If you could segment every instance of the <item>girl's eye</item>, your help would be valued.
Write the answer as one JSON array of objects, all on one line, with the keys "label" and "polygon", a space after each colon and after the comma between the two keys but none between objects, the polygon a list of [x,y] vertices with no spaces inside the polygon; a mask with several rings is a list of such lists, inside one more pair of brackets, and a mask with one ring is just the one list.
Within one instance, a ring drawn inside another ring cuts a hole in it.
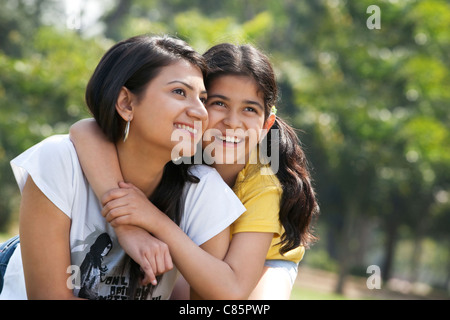
[{"label": "girl's eye", "polygon": [[220,101],[216,101],[211,104],[213,105],[222,106],[222,107],[226,105],[222,102]]},{"label": "girl's eye", "polygon": [[247,107],[243,110],[247,111],[257,113],[257,110],[255,108],[251,107]]},{"label": "girl's eye", "polygon": [[182,89],[176,89],[172,91],[173,93],[181,95],[185,97],[186,95],[185,91]]},{"label": "girl's eye", "polygon": [[201,102],[205,105],[207,101],[207,98],[201,97],[199,98]]}]

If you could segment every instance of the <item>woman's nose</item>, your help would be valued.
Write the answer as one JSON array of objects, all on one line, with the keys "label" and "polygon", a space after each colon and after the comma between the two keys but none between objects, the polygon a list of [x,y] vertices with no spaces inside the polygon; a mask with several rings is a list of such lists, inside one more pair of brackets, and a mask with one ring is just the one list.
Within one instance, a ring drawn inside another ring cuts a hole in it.
[{"label": "woman's nose", "polygon": [[187,112],[189,116],[195,118],[195,119],[203,122],[207,120],[208,118],[208,114],[204,104],[203,103],[200,99],[196,99],[198,100],[193,103],[192,103],[191,107],[189,107]]}]

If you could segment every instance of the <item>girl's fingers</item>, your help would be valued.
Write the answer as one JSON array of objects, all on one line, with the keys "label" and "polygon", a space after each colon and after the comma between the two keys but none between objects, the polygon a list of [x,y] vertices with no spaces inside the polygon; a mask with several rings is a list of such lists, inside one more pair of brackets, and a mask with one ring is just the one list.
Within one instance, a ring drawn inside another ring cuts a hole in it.
[{"label": "girl's fingers", "polygon": [[146,285],[150,283],[151,283],[154,285],[158,284],[157,283],[156,277],[151,267],[143,268],[141,266],[141,269],[144,273],[144,277],[142,280],[142,285]]},{"label": "girl's fingers", "polygon": [[149,262],[151,266],[152,270],[151,276],[149,276],[150,283],[153,285],[157,285],[157,282],[155,274],[156,274],[157,266],[155,259],[155,258],[153,255],[149,257]]},{"label": "girl's fingers", "polygon": [[169,271],[173,269],[173,264],[171,256],[169,251],[167,250],[164,255],[165,264],[167,272],[168,271]]},{"label": "girl's fingers", "polygon": [[157,254],[155,258],[156,264],[157,269],[155,270],[157,275],[160,275],[168,271],[166,268],[164,255],[160,253],[161,254]]},{"label": "girl's fingers", "polygon": [[101,199],[101,202],[103,206],[104,206],[111,201],[116,199],[121,198],[127,195],[128,195],[129,192],[130,191],[125,188],[117,188],[110,190],[103,195]]},{"label": "girl's fingers", "polygon": [[126,197],[122,197],[110,201],[104,205],[102,209],[101,214],[105,217],[112,211],[119,208],[126,207],[129,203],[129,199],[126,198]]},{"label": "girl's fingers", "polygon": [[108,222],[114,227],[127,224],[132,224],[131,217],[131,216],[127,207],[123,206],[124,207],[115,208],[106,213],[105,218],[107,222]]},{"label": "girl's fingers", "polygon": [[124,182],[119,182],[119,184],[118,184],[120,188],[127,189],[129,189],[135,187],[133,184]]}]

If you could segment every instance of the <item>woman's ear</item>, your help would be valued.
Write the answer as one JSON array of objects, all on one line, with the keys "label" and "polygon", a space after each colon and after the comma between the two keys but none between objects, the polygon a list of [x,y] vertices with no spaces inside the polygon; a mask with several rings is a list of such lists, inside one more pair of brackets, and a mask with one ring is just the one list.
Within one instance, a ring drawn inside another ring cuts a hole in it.
[{"label": "woman's ear", "polygon": [[117,98],[116,105],[116,109],[120,116],[126,121],[132,120],[133,116],[134,110],[132,105],[133,95],[126,87],[122,87],[119,93],[118,100]]}]

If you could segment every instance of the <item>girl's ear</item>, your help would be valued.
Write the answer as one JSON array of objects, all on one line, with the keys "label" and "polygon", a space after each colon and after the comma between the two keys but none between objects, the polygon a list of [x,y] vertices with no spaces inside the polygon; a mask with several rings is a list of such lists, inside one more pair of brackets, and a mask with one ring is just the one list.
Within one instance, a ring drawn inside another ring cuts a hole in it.
[{"label": "girl's ear", "polygon": [[132,120],[133,118],[134,109],[132,105],[133,95],[126,87],[122,87],[119,93],[119,95],[116,104],[116,109],[120,116],[126,121]]},{"label": "girl's ear", "polygon": [[260,136],[259,141],[260,142],[263,140],[273,125],[276,119],[276,115],[273,113],[271,113],[266,121],[263,126],[263,134]]},{"label": "girl's ear", "polygon": [[273,113],[271,113],[265,123],[263,127],[264,130],[265,128],[268,132],[270,130],[274,123],[276,119],[276,115]]}]

